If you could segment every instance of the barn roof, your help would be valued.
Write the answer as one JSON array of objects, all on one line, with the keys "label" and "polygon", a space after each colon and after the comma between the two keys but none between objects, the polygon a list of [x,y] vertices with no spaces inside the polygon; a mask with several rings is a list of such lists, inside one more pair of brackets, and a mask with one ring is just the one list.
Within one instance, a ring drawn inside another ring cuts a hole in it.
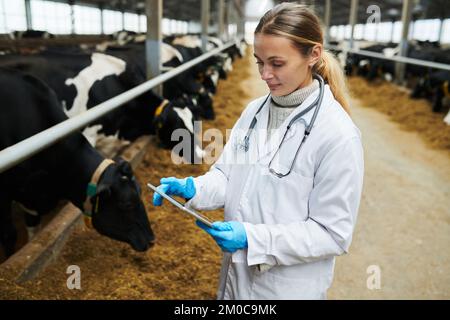
[{"label": "barn roof", "polygon": [[[167,18],[188,21],[200,21],[201,17],[200,11],[201,5],[201,0],[163,0],[163,16]],[[367,12],[367,8],[371,5],[377,5],[380,9],[381,17],[381,21],[401,20],[402,0],[359,0],[358,15],[357,23],[365,23],[371,14]],[[448,0],[416,0],[413,12],[414,19],[450,18],[450,9],[448,5]],[[85,4],[97,6],[101,5],[106,9],[122,10],[130,12],[141,13],[145,13],[145,0],[71,0],[76,4]],[[335,25],[348,24],[349,18],[351,0],[332,0],[331,25]],[[324,8],[326,0],[303,0],[298,2],[313,5],[319,16],[323,18],[324,12]],[[210,0],[211,16],[211,24],[217,21],[217,7],[218,0]],[[225,0],[226,3],[233,1],[244,8],[246,3],[251,0]],[[273,0],[272,3],[277,3],[282,2],[282,0]]]}]

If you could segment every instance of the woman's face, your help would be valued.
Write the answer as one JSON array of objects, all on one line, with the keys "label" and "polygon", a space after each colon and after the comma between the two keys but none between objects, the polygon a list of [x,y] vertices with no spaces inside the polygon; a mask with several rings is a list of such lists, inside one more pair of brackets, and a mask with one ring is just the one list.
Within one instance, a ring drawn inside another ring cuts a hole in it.
[{"label": "woman's face", "polygon": [[263,34],[259,33],[255,35],[254,48],[254,55],[256,58],[258,67],[261,77],[267,84],[273,96],[282,96],[291,93],[301,87],[307,86],[311,83],[312,79],[311,69],[310,65],[316,63],[321,53],[319,46],[315,46],[310,56],[306,57],[302,56],[298,49],[294,47],[290,40],[283,37]]}]

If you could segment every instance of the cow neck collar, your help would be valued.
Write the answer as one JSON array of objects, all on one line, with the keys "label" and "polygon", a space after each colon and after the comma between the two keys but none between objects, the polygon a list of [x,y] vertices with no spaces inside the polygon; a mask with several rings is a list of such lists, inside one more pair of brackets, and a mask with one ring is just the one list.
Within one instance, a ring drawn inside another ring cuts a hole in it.
[{"label": "cow neck collar", "polygon": [[156,117],[160,115],[163,111],[166,106],[168,105],[169,101],[170,100],[164,99],[163,100],[160,104],[156,109],[154,115]]},{"label": "cow neck collar", "polygon": [[101,176],[108,166],[114,163],[114,161],[110,159],[104,159],[99,165],[92,176],[90,181],[87,186],[87,196],[83,208],[84,222],[87,227],[92,228],[92,215],[97,212],[98,208],[98,196],[96,197],[95,206],[93,209],[91,198],[97,196],[97,185],[99,180]]}]

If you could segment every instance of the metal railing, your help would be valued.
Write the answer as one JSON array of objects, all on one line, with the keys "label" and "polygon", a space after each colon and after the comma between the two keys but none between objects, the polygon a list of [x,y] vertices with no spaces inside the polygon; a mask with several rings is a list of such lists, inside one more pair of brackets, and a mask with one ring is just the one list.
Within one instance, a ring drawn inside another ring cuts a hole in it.
[{"label": "metal railing", "polygon": [[364,50],[349,49],[341,48],[337,46],[329,45],[325,49],[339,50],[345,53],[352,53],[370,57],[398,62],[426,67],[443,70],[450,71],[450,65],[446,64],[428,61],[400,56],[388,57],[380,53]]},{"label": "metal railing", "polygon": [[199,63],[213,56],[230,47],[237,42],[231,41],[198,57],[166,72],[104,102],[103,102],[81,114],[59,123],[30,137],[0,151],[0,173],[5,171],[64,138],[72,133],[81,129],[127,102],[139,96],[149,90],[178,75]]}]

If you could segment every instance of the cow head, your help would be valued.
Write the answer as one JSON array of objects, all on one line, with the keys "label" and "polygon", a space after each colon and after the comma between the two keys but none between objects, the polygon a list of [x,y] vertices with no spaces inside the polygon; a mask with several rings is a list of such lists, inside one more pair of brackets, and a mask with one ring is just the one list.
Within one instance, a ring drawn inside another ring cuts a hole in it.
[{"label": "cow head", "polygon": [[[188,104],[179,105],[175,105],[173,100],[172,103],[168,104],[162,109],[160,113],[156,114],[155,113],[154,124],[157,135],[163,147],[168,148],[172,148],[179,144],[182,139],[187,139],[189,143],[189,154],[185,154],[181,151],[178,155],[185,158],[188,162],[192,163],[203,156],[203,153],[194,131],[194,121],[198,119],[194,114]],[[183,101],[183,99],[178,99],[175,101]],[[175,131],[180,129],[183,131]]]},{"label": "cow head", "polygon": [[202,88],[198,96],[198,103],[201,108],[201,117],[208,120],[212,120],[215,119],[215,114],[213,108],[213,103],[212,96],[213,96],[211,92],[209,92],[203,88]]},{"label": "cow head", "polygon": [[131,245],[134,250],[139,251],[144,251],[153,245],[155,238],[149,223],[145,208],[140,197],[141,190],[134,176],[129,163],[119,158],[115,164],[109,165],[98,181],[96,194],[90,199],[94,209],[92,216],[92,225],[99,233],[119,241],[125,242]]},{"label": "cow head", "polygon": [[219,71],[214,68],[215,67],[210,67],[206,72],[203,79],[203,84],[206,90],[211,93],[214,94],[216,93],[216,90],[218,82],[219,76]]}]

